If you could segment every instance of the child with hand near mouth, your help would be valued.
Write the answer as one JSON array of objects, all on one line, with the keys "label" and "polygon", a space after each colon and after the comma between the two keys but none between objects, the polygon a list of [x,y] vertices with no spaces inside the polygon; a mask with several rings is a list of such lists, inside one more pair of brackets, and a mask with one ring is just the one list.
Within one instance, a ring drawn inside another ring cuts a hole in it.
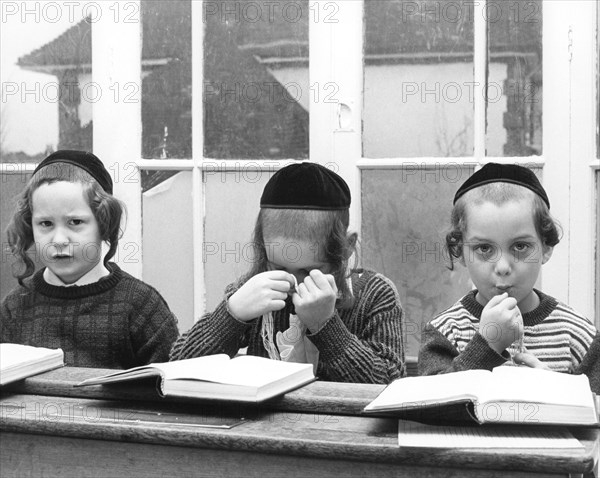
[{"label": "child with hand near mouth", "polygon": [[405,375],[401,320],[402,314],[397,291],[389,279],[373,271],[352,268],[349,264],[355,254],[356,234],[348,232],[349,220],[350,191],[345,181],[334,172],[318,164],[306,162],[289,165],[275,173],[264,188],[254,232],[255,257],[250,271],[237,282],[226,287],[224,299],[212,313],[206,314],[175,343],[171,352],[171,361],[218,353],[236,354],[240,348],[248,347],[247,353],[272,359],[313,364],[318,376],[323,380],[343,382],[386,383]]},{"label": "child with hand near mouth", "polygon": [[568,306],[534,288],[542,266],[550,259],[554,247],[559,241],[559,230],[549,211],[550,205],[546,192],[533,172],[523,166],[489,163],[473,174],[459,189],[455,196],[451,220],[451,231],[445,238],[451,257],[467,268],[475,289],[428,323],[422,334],[419,358],[419,373],[425,375],[472,369],[491,369],[513,359],[516,364],[562,372],[572,372],[579,367],[597,332],[592,322]]}]

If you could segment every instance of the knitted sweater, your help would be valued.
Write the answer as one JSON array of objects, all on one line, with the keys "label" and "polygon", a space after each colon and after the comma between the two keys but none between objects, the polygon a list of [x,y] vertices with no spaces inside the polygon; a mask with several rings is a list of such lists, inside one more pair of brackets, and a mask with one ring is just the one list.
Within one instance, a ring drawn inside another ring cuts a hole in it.
[{"label": "knitted sweater", "polygon": [[576,371],[578,373],[582,373],[588,376],[592,391],[597,394],[600,394],[600,332],[598,332],[580,366]]},{"label": "knitted sweater", "polygon": [[166,362],[171,345],[178,336],[177,320],[159,293],[152,287],[124,272],[115,263],[108,263],[109,274],[97,282],[82,286],[60,287],[47,284],[43,278],[43,268],[24,281],[25,287],[19,286],[9,293],[0,306],[0,341],[52,348],[61,348],[64,352],[66,365],[85,367],[114,368],[128,368],[155,362]]},{"label": "knitted sweater", "polygon": [[[489,369],[503,364],[511,358],[509,352],[505,350],[502,355],[495,352],[478,332],[480,318],[484,307],[475,298],[477,291],[473,290],[451,307],[434,318],[425,328],[422,334],[418,368],[420,375],[426,375],[472,369]],[[523,315],[524,331],[524,347],[552,370],[562,372],[573,372],[580,364],[589,349],[596,332],[594,325],[586,318],[580,315],[568,306],[547,295],[535,290],[540,299],[540,303],[537,308]]]},{"label": "knitted sweater", "polygon": [[[306,334],[319,351],[317,374],[323,380],[342,382],[386,383],[405,375],[401,320],[402,312],[397,292],[390,280],[375,272],[359,270],[352,273],[353,306],[349,310],[337,309],[335,314],[317,334]],[[264,347],[261,334],[262,318],[256,318],[246,323],[233,318],[228,311],[227,300],[244,282],[240,281],[227,287],[224,300],[219,304],[214,312],[206,314],[186,333],[176,342],[171,352],[171,361],[206,355],[224,353],[233,356],[242,348],[247,346],[249,355],[269,357]],[[289,315],[293,306],[289,301],[285,308],[273,313],[275,333],[289,328]]]}]

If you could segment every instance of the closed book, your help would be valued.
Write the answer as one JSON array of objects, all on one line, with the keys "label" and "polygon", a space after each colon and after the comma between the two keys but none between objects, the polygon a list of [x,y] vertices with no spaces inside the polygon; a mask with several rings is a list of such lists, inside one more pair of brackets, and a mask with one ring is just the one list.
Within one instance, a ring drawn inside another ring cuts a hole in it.
[{"label": "closed book", "polygon": [[0,343],[0,386],[53,369],[60,367],[64,365],[64,355],[62,349],[52,349],[19,344],[7,343]]},{"label": "closed book", "polygon": [[[471,370],[445,374],[398,379],[390,384],[364,409],[364,413],[384,413],[404,418],[422,421],[442,421],[453,416],[464,417],[468,416],[480,423],[508,423],[542,425],[598,425],[598,414],[588,378],[584,375],[574,375],[524,367],[502,366],[489,370]],[[453,413],[461,409],[467,413]]]},{"label": "closed book", "polygon": [[156,378],[158,391],[164,397],[174,396],[179,397],[250,402],[260,402],[292,390],[315,380],[312,364],[285,362],[260,357],[243,355],[231,359],[226,353],[163,363],[155,363],[85,380],[76,386],[82,386],[118,383],[152,377]]}]

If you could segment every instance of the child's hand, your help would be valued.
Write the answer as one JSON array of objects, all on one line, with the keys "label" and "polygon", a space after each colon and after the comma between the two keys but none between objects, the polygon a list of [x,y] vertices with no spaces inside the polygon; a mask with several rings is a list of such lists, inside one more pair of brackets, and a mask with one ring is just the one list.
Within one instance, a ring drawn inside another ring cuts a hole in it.
[{"label": "child's hand", "polygon": [[243,321],[248,321],[269,312],[283,309],[285,306],[285,300],[291,287],[295,284],[294,276],[284,271],[277,270],[264,272],[256,275],[251,278],[230,297],[228,303],[230,313],[237,319]]},{"label": "child's hand", "polygon": [[292,299],[295,306],[296,313],[300,319],[312,333],[317,333],[334,314],[335,310],[335,303],[337,296],[337,288],[334,277],[329,274],[324,274],[318,270],[312,270],[310,273],[298,287],[296,293],[293,294]]},{"label": "child's hand", "polygon": [[550,370],[550,369],[546,364],[542,362],[536,357],[532,354],[526,351],[520,353],[516,353],[513,357],[514,362],[519,365],[524,365],[533,368],[537,368],[541,369]]},{"label": "child's hand", "polygon": [[484,308],[481,317],[479,332],[486,340],[491,348],[500,354],[511,344],[522,336],[523,332],[523,326],[522,317],[518,307],[516,299],[509,297],[507,293],[493,297]]}]

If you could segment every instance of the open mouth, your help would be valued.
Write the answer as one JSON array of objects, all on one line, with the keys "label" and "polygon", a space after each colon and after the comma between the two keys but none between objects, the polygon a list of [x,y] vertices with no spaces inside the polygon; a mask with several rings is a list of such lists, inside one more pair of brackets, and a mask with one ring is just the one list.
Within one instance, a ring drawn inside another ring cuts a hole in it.
[{"label": "open mouth", "polygon": [[72,256],[64,254],[58,254],[52,257],[52,259],[56,261],[60,261],[71,260],[72,258]]}]

